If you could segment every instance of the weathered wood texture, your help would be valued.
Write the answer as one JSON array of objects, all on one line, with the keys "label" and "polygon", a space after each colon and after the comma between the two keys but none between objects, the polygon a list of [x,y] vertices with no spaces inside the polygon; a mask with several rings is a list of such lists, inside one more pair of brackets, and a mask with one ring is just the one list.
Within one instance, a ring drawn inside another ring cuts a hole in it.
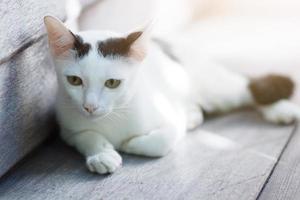
[{"label": "weathered wood texture", "polygon": [[0,64],[10,59],[14,55],[25,48],[29,46],[37,40],[41,39],[41,36],[45,35],[45,30],[43,24],[43,17],[50,14],[62,19],[66,18],[64,9],[65,5],[64,0],[50,0],[52,1],[44,0],[0,0],[0,43],[1,47],[0,56]]},{"label": "weathered wood texture", "polygon": [[285,151],[284,151],[269,180],[261,194],[259,200],[299,200],[300,198],[300,151],[299,144],[300,146],[300,131],[298,126],[297,130],[291,139]]},{"label": "weathered wood texture", "polygon": [[25,1],[19,0],[15,1],[9,0],[2,0],[0,3],[0,42],[1,49],[0,56],[0,176],[2,175],[19,160],[45,139],[50,132],[53,121],[53,104],[55,96],[56,84],[56,79],[53,65],[49,59],[45,32],[43,24],[43,16],[47,14],[53,14],[63,19],[64,12],[63,9],[64,5],[63,1],[45,1],[37,1],[33,0]]},{"label": "weathered wood texture", "polygon": [[56,81],[55,72],[47,55],[47,46],[45,40],[40,41],[16,56],[8,62],[0,65],[0,83],[1,87],[0,94],[0,103],[1,107],[0,120],[0,175],[2,174],[42,141],[43,141],[50,132],[50,127],[54,125],[53,120],[53,106],[55,97]]},{"label": "weathered wood texture", "polygon": [[124,167],[111,176],[102,176],[90,173],[85,168],[83,158],[77,153],[60,142],[55,141],[44,146],[29,157],[12,172],[4,176],[0,184],[0,199],[41,199],[45,200],[50,199],[156,199],[192,199],[203,200],[216,199],[241,200],[256,199],[260,191],[292,133],[294,126],[277,126],[265,123],[256,114],[249,112],[235,113],[225,117],[221,117],[208,121],[203,129],[210,132],[202,132],[197,130],[190,134],[177,146],[175,151],[160,159],[153,159],[124,155]]}]

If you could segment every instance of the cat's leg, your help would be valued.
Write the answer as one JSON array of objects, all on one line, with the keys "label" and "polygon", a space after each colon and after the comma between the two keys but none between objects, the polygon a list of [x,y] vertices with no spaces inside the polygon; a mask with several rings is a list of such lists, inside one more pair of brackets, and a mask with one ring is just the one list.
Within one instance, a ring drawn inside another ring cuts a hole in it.
[{"label": "cat's leg", "polygon": [[121,150],[127,153],[146,156],[155,157],[160,157],[166,155],[174,146],[179,139],[184,135],[185,131],[186,130],[179,130],[173,126],[166,126],[161,128],[150,131],[148,134],[139,136],[132,138],[129,140],[124,142],[121,148]]},{"label": "cat's leg", "polygon": [[288,100],[281,100],[279,101],[274,103],[270,105],[260,106],[258,107],[264,118],[265,119],[270,122],[275,123],[285,124],[289,124],[297,120],[300,120],[300,106]]},{"label": "cat's leg", "polygon": [[100,174],[112,173],[121,166],[122,162],[122,158],[109,142],[107,139],[100,134],[96,132],[90,131],[86,131],[74,134],[70,137],[63,137],[69,144],[76,147],[76,149],[86,157],[86,164],[88,168],[91,172],[96,172]]},{"label": "cat's leg", "polygon": [[253,101],[251,93],[248,88],[250,80],[246,77],[238,73],[230,71],[225,68],[221,67],[215,67],[208,72],[202,73],[195,84],[194,84],[197,90],[194,92],[196,93],[193,98],[197,100],[201,106],[204,112],[209,114],[216,113],[222,113],[226,112],[242,107],[246,106],[253,105]]},{"label": "cat's leg", "polygon": [[192,130],[196,128],[203,123],[204,118],[203,113],[200,106],[195,103],[191,103],[191,105],[188,105],[187,112],[187,130]]},{"label": "cat's leg", "polygon": [[218,81],[214,82],[209,81],[205,84],[211,83],[203,90],[201,90],[201,105],[204,111],[208,113],[225,112],[244,106],[251,106],[257,108],[257,109],[267,121],[274,123],[283,123],[287,124],[300,119],[300,106],[288,100],[287,99],[292,95],[294,87],[293,81],[289,77],[278,75],[269,75],[254,79],[250,79],[239,74],[219,68],[216,72]]}]

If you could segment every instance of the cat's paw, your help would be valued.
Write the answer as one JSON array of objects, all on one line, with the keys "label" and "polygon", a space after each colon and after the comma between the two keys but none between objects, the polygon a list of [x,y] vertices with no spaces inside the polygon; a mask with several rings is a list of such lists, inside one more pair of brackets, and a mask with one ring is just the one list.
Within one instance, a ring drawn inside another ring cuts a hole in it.
[{"label": "cat's paw", "polygon": [[101,174],[113,173],[115,171],[120,167],[122,163],[122,159],[121,157],[115,150],[111,149],[107,149],[102,152],[95,155],[89,156],[86,159],[86,164],[88,168],[91,172],[95,172]]},{"label": "cat's paw", "polygon": [[187,120],[187,130],[192,130],[196,128],[203,123],[204,119],[202,111],[196,110],[198,111],[190,112],[188,113]]},{"label": "cat's paw", "polygon": [[160,157],[164,156],[169,153],[169,152],[172,148],[174,142],[173,142],[176,137],[172,138],[168,137],[168,132],[164,132],[168,130],[162,129],[158,129],[150,132],[149,134],[135,137],[131,139],[128,141],[124,142],[121,149],[125,152],[127,153],[140,155],[152,157]]},{"label": "cat's paw", "polygon": [[203,123],[204,119],[203,113],[200,107],[201,106],[195,105],[197,106],[192,106],[188,107],[187,112],[187,120],[186,124],[187,130],[192,130],[196,128]]},{"label": "cat's paw", "polygon": [[275,103],[271,105],[262,107],[261,109],[264,119],[265,119],[270,122],[280,124],[290,124],[300,119],[300,106],[293,103],[287,100],[282,100],[280,101]]}]

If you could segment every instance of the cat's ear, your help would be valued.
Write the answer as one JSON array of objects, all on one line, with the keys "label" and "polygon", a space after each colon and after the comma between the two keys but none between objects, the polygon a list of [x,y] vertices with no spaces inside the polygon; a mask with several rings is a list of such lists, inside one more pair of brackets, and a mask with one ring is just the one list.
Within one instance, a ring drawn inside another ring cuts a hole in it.
[{"label": "cat's ear", "polygon": [[45,16],[44,18],[44,22],[48,34],[49,46],[53,55],[56,56],[62,56],[67,54],[69,50],[73,48],[75,39],[73,34],[65,26],[61,21],[54,17],[50,16]]},{"label": "cat's ear", "polygon": [[127,34],[126,39],[128,45],[129,43],[130,48],[129,57],[130,57],[138,61],[142,61],[145,57],[147,53],[148,44],[149,44],[152,26],[153,25],[149,23],[148,25],[144,27],[131,32]]}]

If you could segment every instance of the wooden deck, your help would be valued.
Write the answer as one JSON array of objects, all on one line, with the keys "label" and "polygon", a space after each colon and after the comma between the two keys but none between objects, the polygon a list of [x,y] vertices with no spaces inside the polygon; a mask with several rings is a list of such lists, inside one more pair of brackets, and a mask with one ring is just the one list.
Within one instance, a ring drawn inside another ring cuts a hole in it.
[{"label": "wooden deck", "polygon": [[89,173],[85,167],[83,158],[76,152],[57,139],[48,142],[29,156],[0,180],[0,199],[10,200],[19,199],[40,199],[44,200],[51,199],[133,199],[185,199],[208,200],[212,199],[221,200],[226,199],[230,200],[277,199],[300,199],[300,169],[298,165],[300,161],[300,132],[296,125],[286,126],[279,126],[266,123],[254,112],[244,111],[209,119],[201,129],[188,134],[184,141],[179,144],[174,151],[164,158],[156,159],[124,155],[124,163],[122,168],[112,175],[104,176]]}]

